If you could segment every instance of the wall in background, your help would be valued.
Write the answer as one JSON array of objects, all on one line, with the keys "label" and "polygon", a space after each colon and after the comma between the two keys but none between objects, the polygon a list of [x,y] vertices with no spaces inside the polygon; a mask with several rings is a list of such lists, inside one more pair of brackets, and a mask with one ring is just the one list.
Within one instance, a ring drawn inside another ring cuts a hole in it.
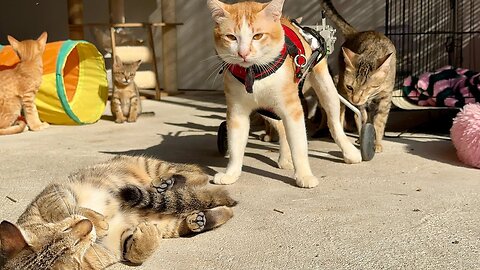
[{"label": "wall in background", "polygon": [[[214,70],[218,62],[215,55],[212,32],[213,23],[205,0],[177,0],[177,21],[185,23],[178,28],[179,89],[222,89],[221,79]],[[16,0],[2,2],[2,16],[0,16],[0,44],[7,44],[6,35],[11,34],[19,39],[36,38],[44,29],[49,31],[49,41],[62,40],[68,38],[67,1],[51,0]],[[381,28],[384,24],[384,0],[353,1],[343,0],[333,1],[339,11],[343,15],[356,27],[360,30]],[[155,0],[125,0],[127,21],[161,21],[161,16]],[[303,16],[305,24],[314,24],[320,21],[320,7],[317,1],[307,0],[286,0],[284,13],[293,18]],[[84,6],[85,22],[108,22],[108,0],[84,0]],[[88,29],[85,29],[86,39],[92,41],[93,37]],[[342,44],[343,40],[338,33],[337,48]],[[160,29],[155,32],[156,40],[160,41]],[[329,61],[335,63],[337,50]],[[157,42],[157,52],[161,52],[161,43]],[[157,60],[161,63],[161,59]]]}]

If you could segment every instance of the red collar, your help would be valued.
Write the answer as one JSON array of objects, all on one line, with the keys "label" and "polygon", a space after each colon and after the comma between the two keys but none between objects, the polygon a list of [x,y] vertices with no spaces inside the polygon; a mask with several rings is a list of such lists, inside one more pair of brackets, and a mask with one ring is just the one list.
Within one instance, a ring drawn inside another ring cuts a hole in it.
[{"label": "red collar", "polygon": [[[284,63],[287,56],[289,54],[292,58],[299,57],[298,62],[301,65],[306,63],[305,50],[301,41],[294,30],[283,24],[282,25],[285,35],[285,43],[279,55],[271,62],[266,66],[270,67],[266,70],[256,65],[247,68],[237,65],[232,65],[228,67],[228,69],[232,75],[245,85],[247,92],[252,93],[253,91],[253,85],[255,80],[260,80],[276,72]],[[295,80],[296,84],[301,76],[301,67],[296,66],[294,82]]]}]

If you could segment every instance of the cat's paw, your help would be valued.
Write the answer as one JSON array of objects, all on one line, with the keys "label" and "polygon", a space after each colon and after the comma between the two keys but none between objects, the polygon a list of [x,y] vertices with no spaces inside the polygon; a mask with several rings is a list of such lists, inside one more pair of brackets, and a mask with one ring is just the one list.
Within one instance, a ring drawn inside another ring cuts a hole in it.
[{"label": "cat's paw", "polygon": [[188,228],[193,232],[200,232],[204,230],[206,224],[206,220],[205,213],[203,212],[195,212],[197,213],[193,213],[188,216],[187,215],[186,221]]},{"label": "cat's paw", "polygon": [[156,250],[159,245],[162,238],[162,235],[156,225],[148,222],[143,222],[138,225],[133,232],[133,234],[126,239],[124,243],[124,258],[130,262],[137,264],[141,264]]},{"label": "cat's paw", "polygon": [[375,153],[379,153],[383,152],[383,148],[382,144],[376,144],[375,147]]},{"label": "cat's paw", "polygon": [[137,118],[135,117],[129,117],[127,120],[127,122],[132,123],[137,121]]},{"label": "cat's paw", "polygon": [[356,164],[361,162],[362,160],[361,152],[355,147],[352,145],[353,146],[349,149],[343,152],[343,155],[345,163],[350,164]]},{"label": "cat's paw", "polygon": [[306,175],[304,176],[297,176],[296,178],[296,182],[297,186],[304,188],[311,188],[316,187],[319,183],[318,178],[312,175]]},{"label": "cat's paw", "polygon": [[79,211],[82,215],[88,219],[93,223],[97,237],[97,238],[101,238],[107,235],[109,229],[109,225],[104,215],[101,214],[95,211],[88,208],[80,208]]},{"label": "cat's paw", "polygon": [[270,142],[272,141],[272,137],[270,135],[266,134],[262,134],[261,136],[260,134],[260,140],[266,142]]},{"label": "cat's paw", "polygon": [[214,175],[213,183],[221,185],[227,185],[232,184],[238,180],[239,176],[235,175],[231,175],[222,173],[218,173]]},{"label": "cat's paw", "polygon": [[280,157],[278,161],[278,167],[282,169],[289,170],[293,170],[294,168],[293,162],[291,157],[288,158]]},{"label": "cat's paw", "polygon": [[175,174],[170,177],[165,179],[166,178],[158,178],[153,180],[152,182],[152,186],[161,194],[170,189],[175,185],[178,186],[184,185],[186,181],[186,179],[183,175]]},{"label": "cat's paw", "polygon": [[126,119],[124,118],[116,118],[115,120],[115,124],[116,123],[120,124],[125,122]]},{"label": "cat's paw", "polygon": [[45,122],[41,122],[41,123],[37,125],[33,125],[29,126],[30,130],[33,131],[39,131],[45,129],[49,127],[49,124]]}]

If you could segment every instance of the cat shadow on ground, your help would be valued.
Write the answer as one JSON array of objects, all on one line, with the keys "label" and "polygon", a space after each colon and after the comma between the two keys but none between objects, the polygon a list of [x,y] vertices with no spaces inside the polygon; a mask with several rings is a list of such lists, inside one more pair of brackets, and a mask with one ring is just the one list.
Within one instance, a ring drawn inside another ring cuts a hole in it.
[{"label": "cat shadow on ground", "polygon": [[[101,151],[101,153],[120,155],[128,155],[133,156],[140,155],[144,155],[172,162],[183,163],[189,163],[198,164],[204,167],[207,174],[212,176],[218,172],[210,167],[220,167],[220,171],[224,171],[229,160],[222,156],[217,149],[217,136],[196,131],[180,131],[175,133],[157,134],[162,137],[161,143],[144,149],[135,149],[124,151]],[[265,170],[255,167],[244,165],[243,172],[250,173],[277,180],[293,186],[295,186],[294,178],[285,176],[289,174],[293,175],[293,172],[285,171],[285,175],[278,174],[269,170]],[[276,167],[276,163],[267,157],[262,155],[247,152],[245,156],[251,157],[256,159],[271,166]],[[197,124],[192,125],[184,124],[173,124],[175,125],[197,129],[200,128],[208,130],[216,129],[217,127],[204,126]],[[262,146],[248,144],[248,147],[261,148]]]}]

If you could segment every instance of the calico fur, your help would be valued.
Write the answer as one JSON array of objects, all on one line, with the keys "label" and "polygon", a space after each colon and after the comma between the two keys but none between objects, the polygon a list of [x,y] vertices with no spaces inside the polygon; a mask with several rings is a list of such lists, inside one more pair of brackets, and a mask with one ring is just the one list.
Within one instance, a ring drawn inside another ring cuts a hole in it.
[{"label": "calico fur", "polygon": [[[280,156],[278,162],[279,168],[294,169],[297,186],[309,188],[317,186],[319,181],[312,173],[308,159],[308,151],[303,109],[298,94],[298,85],[294,80],[294,64],[292,58],[288,56],[283,65],[273,74],[261,80],[255,81],[252,94],[247,93],[244,85],[237,80],[230,72],[225,72],[224,79],[224,89],[226,97],[227,107],[228,148],[230,155],[229,162],[225,173],[218,173],[214,178],[214,182],[218,184],[230,184],[236,181],[241,173],[244,153],[249,131],[249,116],[252,111],[261,108],[267,108],[273,110],[283,121],[268,120],[278,130],[280,145]],[[207,0],[215,24],[214,31],[215,48],[219,57],[224,61],[226,66],[237,64],[244,67],[248,67],[253,65],[266,66],[278,56],[284,45],[284,33],[281,23],[285,24],[298,32],[291,24],[288,19],[282,17],[283,0],[273,0],[268,3],[261,3],[248,1],[232,4],[228,4],[215,0]],[[349,140],[344,133],[339,120],[339,101],[335,87],[328,71],[326,58],[313,68],[313,72],[307,77],[304,90],[313,87],[327,113],[329,126],[332,136],[341,149],[346,163],[358,163],[362,161],[360,153]],[[307,56],[311,55],[311,50],[306,41],[302,40]]]},{"label": "calico fur", "polygon": [[211,188],[207,186],[208,176],[198,167],[194,165],[170,163],[155,159],[141,156],[136,157],[118,156],[106,162],[82,169],[69,176],[68,180],[50,184],[36,197],[19,218],[16,225],[5,221],[0,224],[1,255],[6,259],[2,264],[0,258],[0,268],[5,270],[16,269],[102,269],[121,261],[140,264],[150,257],[158,247],[162,238],[177,237],[189,234],[202,232],[222,225],[234,215],[230,207],[237,203],[220,187]]},{"label": "calico fur", "polygon": [[[43,32],[37,40],[26,40],[21,42],[10,36],[8,38],[10,44],[20,60],[16,67],[8,70],[0,71],[0,135],[6,135],[20,133],[24,131],[27,125],[31,131],[38,131],[47,128],[49,124],[40,120],[38,114],[37,108],[34,102],[37,93],[42,81],[43,69],[42,57],[45,47],[47,39],[47,33]],[[22,110],[25,116],[25,120],[21,118]]]},{"label": "calico fur", "polygon": [[[342,46],[342,52],[339,57],[339,75],[338,88],[339,92],[353,104],[357,106],[361,112],[363,124],[355,114],[357,129],[360,132],[362,125],[367,122],[373,122],[376,131],[375,148],[375,152],[383,152],[383,146],[382,142],[385,128],[391,106],[392,95],[395,82],[396,68],[396,50],[394,45],[388,37],[376,31],[369,31],[359,32],[346,21],[337,11],[330,0],[320,0],[327,16],[334,22],[344,35],[346,40]],[[345,114],[345,106],[341,106],[341,118],[344,122]]]}]

